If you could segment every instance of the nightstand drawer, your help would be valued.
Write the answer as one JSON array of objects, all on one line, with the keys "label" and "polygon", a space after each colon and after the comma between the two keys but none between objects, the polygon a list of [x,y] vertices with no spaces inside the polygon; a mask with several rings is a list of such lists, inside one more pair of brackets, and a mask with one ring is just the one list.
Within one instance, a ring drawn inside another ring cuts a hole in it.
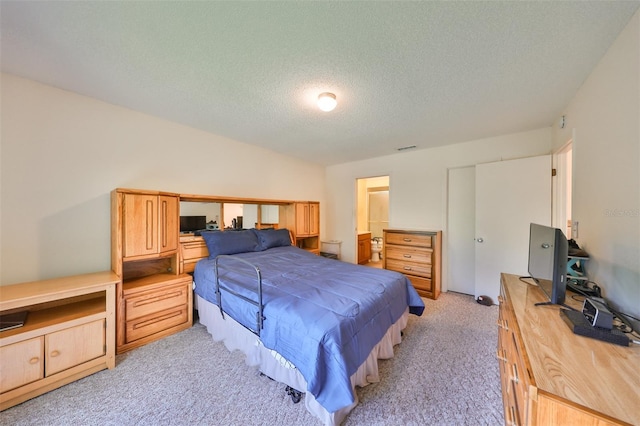
[{"label": "nightstand drawer", "polygon": [[198,240],[200,241],[181,242],[182,257],[184,261],[189,260],[205,258],[209,256],[208,250],[206,244],[203,240]]},{"label": "nightstand drawer", "polygon": [[431,264],[433,251],[431,249],[412,247],[387,245],[386,255],[388,259],[392,259],[417,263]]},{"label": "nightstand drawer", "polygon": [[179,283],[155,290],[137,294],[134,296],[126,297],[125,303],[126,315],[127,321],[147,315],[162,311],[171,308],[182,306],[186,306],[189,300],[188,293],[191,289],[187,283]]},{"label": "nightstand drawer", "polygon": [[156,333],[164,331],[172,327],[186,323],[188,320],[188,313],[187,304],[160,312],[143,317],[138,318],[127,322],[125,331],[126,335],[125,342],[129,343]]},{"label": "nightstand drawer", "polygon": [[385,244],[393,244],[409,246],[413,246],[424,247],[428,248],[432,247],[432,236],[430,235],[413,234],[403,233],[394,233],[388,232],[385,237]]}]

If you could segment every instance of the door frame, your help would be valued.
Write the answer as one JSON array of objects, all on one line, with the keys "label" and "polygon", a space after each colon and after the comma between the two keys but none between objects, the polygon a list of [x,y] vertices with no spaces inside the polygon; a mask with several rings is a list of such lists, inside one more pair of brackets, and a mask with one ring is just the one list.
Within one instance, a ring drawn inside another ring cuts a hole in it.
[{"label": "door frame", "polygon": [[552,153],[552,167],[555,171],[555,177],[552,181],[552,226],[562,229],[567,238],[574,238],[574,228],[572,227],[571,216],[573,170],[572,166],[573,162],[573,145],[575,138],[575,129],[573,129],[571,138],[566,141],[562,146]]}]

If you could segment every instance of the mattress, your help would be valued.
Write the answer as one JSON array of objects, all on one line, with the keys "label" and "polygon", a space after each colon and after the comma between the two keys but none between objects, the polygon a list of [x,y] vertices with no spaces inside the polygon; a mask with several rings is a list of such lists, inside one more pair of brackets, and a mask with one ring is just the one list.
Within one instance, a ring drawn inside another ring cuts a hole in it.
[{"label": "mattress", "polygon": [[[420,316],[425,305],[407,278],[400,273],[356,265],[320,257],[295,247],[287,246],[256,252],[234,254],[259,269],[262,277],[263,327],[260,331],[260,342],[267,349],[275,351],[296,367],[306,381],[305,389],[331,414],[357,402],[350,378],[368,358],[375,346],[381,341],[388,331],[407,311]],[[224,267],[218,262],[220,281],[246,299],[254,298],[257,281],[253,275],[255,271],[233,264]],[[216,292],[214,260],[203,259],[195,266],[194,277],[196,294],[211,303],[219,304]],[[256,308],[242,299],[223,292],[221,301],[224,312],[244,327],[252,330],[256,328]]]}]

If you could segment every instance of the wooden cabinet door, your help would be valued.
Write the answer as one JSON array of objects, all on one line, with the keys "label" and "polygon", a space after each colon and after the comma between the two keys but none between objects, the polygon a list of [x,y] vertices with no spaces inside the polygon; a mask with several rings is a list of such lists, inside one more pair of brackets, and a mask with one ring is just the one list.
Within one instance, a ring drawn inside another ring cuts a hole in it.
[{"label": "wooden cabinet door", "polygon": [[158,196],[159,216],[159,249],[160,253],[177,250],[179,235],[179,205],[178,198],[173,196]]},{"label": "wooden cabinet door", "polygon": [[319,203],[309,203],[309,235],[319,235]]},{"label": "wooden cabinet door", "polygon": [[358,264],[363,264],[368,263],[371,257],[371,236],[370,232],[365,234],[358,235]]},{"label": "wooden cabinet door", "polygon": [[51,375],[99,357],[106,353],[105,340],[105,320],[103,319],[73,327],[49,334],[45,336],[46,362],[46,377]]},{"label": "wooden cabinet door", "polygon": [[296,237],[305,237],[309,235],[309,203],[297,203],[295,208],[296,212]]},{"label": "wooden cabinet door", "polygon": [[132,257],[149,255],[158,253],[158,209],[158,196],[154,195],[130,194],[124,194],[123,205],[123,257]]},{"label": "wooden cabinet door", "polygon": [[0,367],[2,379],[0,382],[0,394],[38,380],[44,378],[43,337],[39,337],[0,347]]},{"label": "wooden cabinet door", "polygon": [[296,203],[296,237],[302,237],[315,236],[319,235],[319,203]]}]

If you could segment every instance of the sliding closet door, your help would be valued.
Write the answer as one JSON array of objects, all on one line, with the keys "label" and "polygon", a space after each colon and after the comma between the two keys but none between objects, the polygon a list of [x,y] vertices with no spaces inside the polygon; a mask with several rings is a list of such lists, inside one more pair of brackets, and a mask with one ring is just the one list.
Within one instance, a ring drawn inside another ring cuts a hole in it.
[{"label": "sliding closet door", "polygon": [[475,296],[488,295],[496,304],[499,291],[500,273],[505,272],[520,275],[527,275],[528,259],[529,226],[531,222],[547,225],[551,224],[551,155],[476,165],[476,228],[475,259]]}]

